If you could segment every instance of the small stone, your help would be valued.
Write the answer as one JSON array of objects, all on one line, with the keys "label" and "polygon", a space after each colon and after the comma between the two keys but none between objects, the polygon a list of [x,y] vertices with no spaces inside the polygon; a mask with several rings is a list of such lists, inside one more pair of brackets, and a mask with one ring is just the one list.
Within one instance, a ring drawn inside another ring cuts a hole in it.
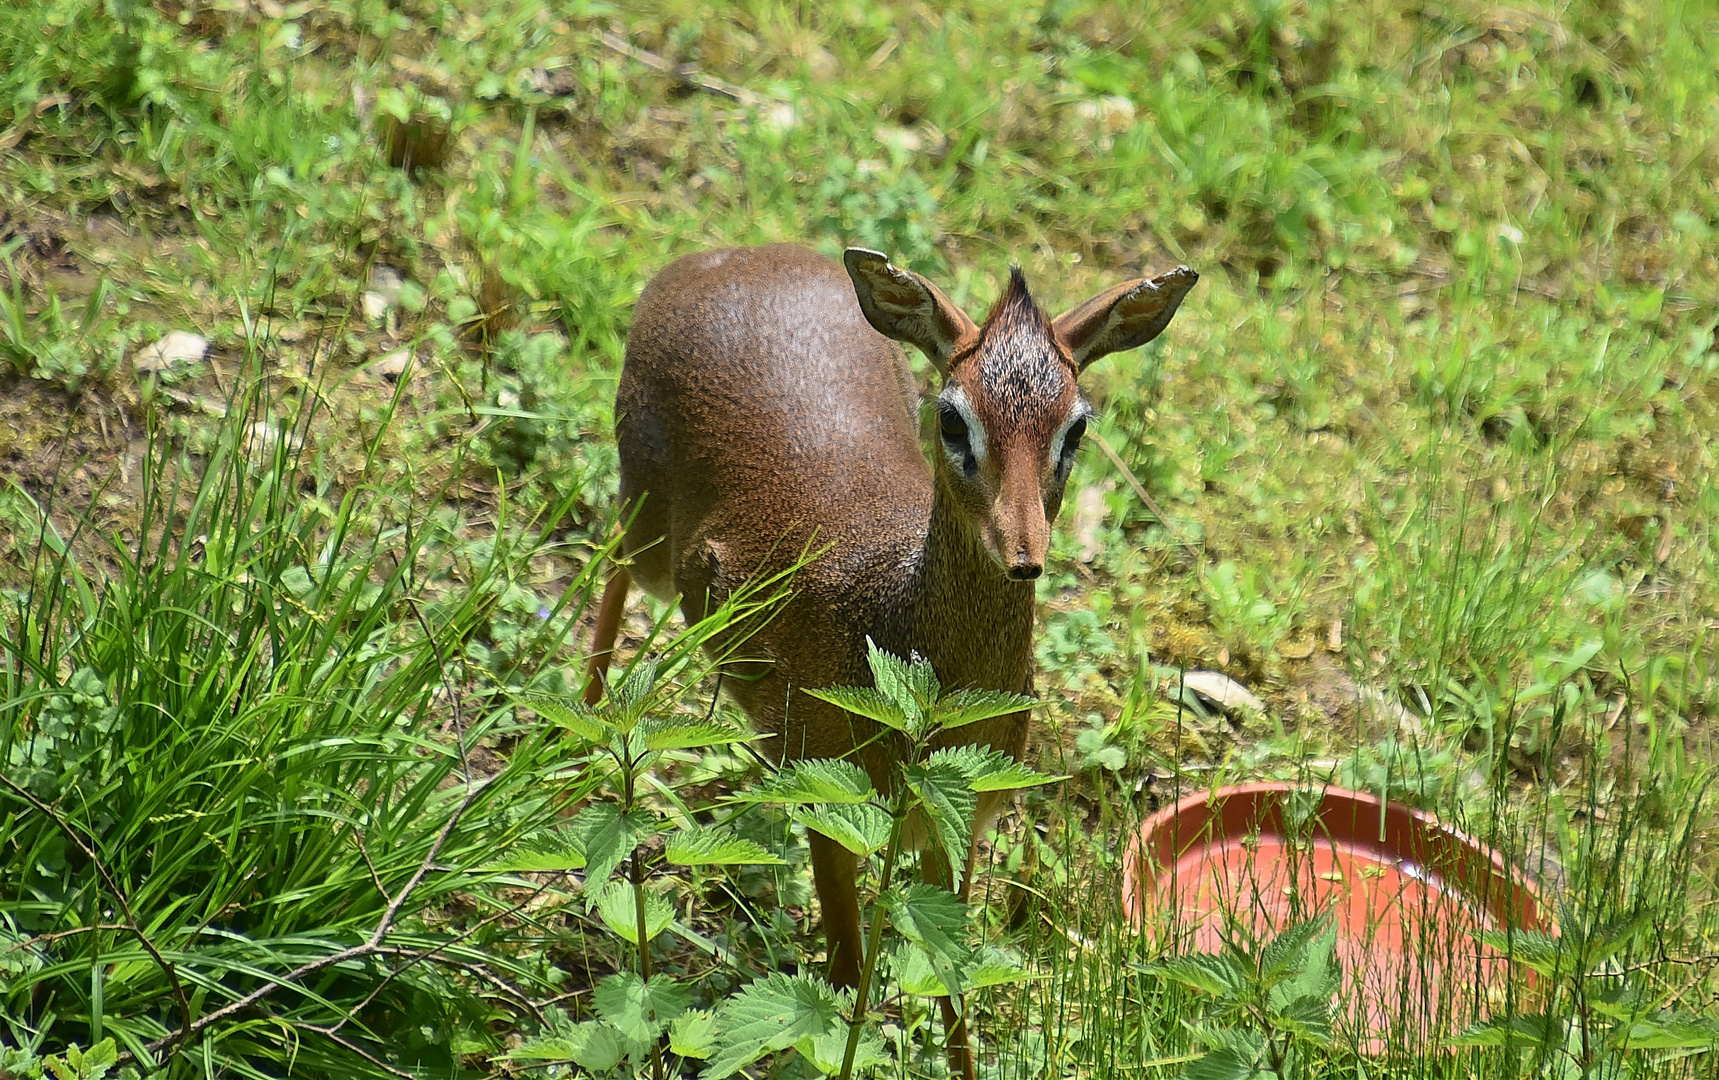
[{"label": "small stone", "polygon": [[156,373],[199,361],[205,357],[208,349],[208,341],[201,336],[187,331],[173,331],[138,352],[134,359],[134,367],[140,373]]},{"label": "small stone", "polygon": [[376,266],[371,269],[369,277],[369,290],[381,297],[390,308],[399,305],[405,281],[402,271],[386,266]]},{"label": "small stone", "polygon": [[403,348],[389,353],[377,360],[370,368],[371,373],[392,382],[398,381],[412,360],[412,350]]},{"label": "small stone", "polygon": [[1189,671],[1182,674],[1182,685],[1209,701],[1228,714],[1233,714],[1239,710],[1264,713],[1265,703],[1241,684],[1220,672],[1208,671]]},{"label": "small stone", "polygon": [[366,291],[362,297],[362,303],[364,315],[367,321],[373,323],[381,322],[386,316],[390,306],[386,298],[382,294],[372,291]]},{"label": "small stone", "polygon": [[1104,550],[1100,531],[1109,510],[1104,496],[1111,485],[1108,480],[1102,485],[1083,486],[1077,493],[1071,517],[1071,533],[1079,548],[1078,557],[1082,563],[1092,563]]}]

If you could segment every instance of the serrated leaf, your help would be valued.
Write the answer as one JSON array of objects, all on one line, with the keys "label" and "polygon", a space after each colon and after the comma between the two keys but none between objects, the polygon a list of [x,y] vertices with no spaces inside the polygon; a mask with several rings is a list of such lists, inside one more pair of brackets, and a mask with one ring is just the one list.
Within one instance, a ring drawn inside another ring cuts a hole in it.
[{"label": "serrated leaf", "polygon": [[574,1025],[561,1034],[528,1039],[507,1055],[509,1060],[523,1062],[572,1060],[583,1068],[595,1072],[604,1072],[617,1066],[626,1055],[627,1047],[620,1033],[607,1023],[600,1021],[588,1021]]},{"label": "serrated leaf", "polygon": [[968,787],[975,792],[1009,790],[1057,782],[1068,778],[1040,773],[991,748],[970,745],[942,749],[927,756],[926,765],[948,762],[957,768],[966,776]]},{"label": "serrated leaf", "polygon": [[1328,918],[1320,918],[1292,925],[1265,947],[1261,953],[1262,980],[1270,989],[1272,1003],[1280,1004],[1310,997],[1326,1002],[1336,993],[1341,981],[1341,970],[1335,952],[1337,934],[1334,922]]},{"label": "serrated leaf", "polygon": [[792,819],[810,830],[820,833],[857,855],[866,856],[883,849],[888,843],[892,822],[889,814],[870,802],[797,807],[791,814]]},{"label": "serrated leaf", "polygon": [[1280,1009],[1275,1009],[1269,1014],[1273,1023],[1280,1028],[1293,1033],[1323,1048],[1330,1048],[1333,1043],[1330,1012],[1327,998],[1317,997],[1304,997],[1295,1000]]},{"label": "serrated leaf", "polygon": [[593,991],[593,1002],[598,1016],[609,1023],[635,1048],[653,1044],[673,1020],[685,1012],[690,1000],[689,992],[667,975],[654,975],[648,982],[636,973],[625,972],[609,976],[600,981]]},{"label": "serrated leaf", "polygon": [[1149,966],[1147,970],[1181,984],[1222,998],[1238,994],[1246,988],[1250,973],[1242,970],[1238,961],[1226,955],[1197,953],[1167,958]]},{"label": "serrated leaf", "polygon": [[1562,1043],[1564,1019],[1541,1013],[1531,1013],[1484,1021],[1471,1026],[1449,1040],[1451,1045],[1484,1047],[1501,1046],[1510,1043],[1521,1045],[1531,1044],[1554,1045]]},{"label": "serrated leaf", "polygon": [[722,1080],[769,1053],[792,1046],[803,1039],[816,1038],[838,1027],[845,1031],[838,996],[827,984],[809,977],[774,974],[755,981],[725,1001],[716,1010],[717,1049],[703,1075],[707,1080]]},{"label": "serrated leaf", "polygon": [[499,872],[553,872],[577,870],[586,867],[587,860],[582,841],[575,836],[570,826],[561,826],[532,834],[524,838],[502,857],[486,865],[487,870]]},{"label": "serrated leaf", "polygon": [[[611,930],[630,944],[640,946],[637,924],[637,906],[632,884],[618,880],[606,887],[599,898],[597,906],[600,917]],[[672,924],[674,912],[672,906],[656,892],[647,888],[644,893],[646,925],[644,939],[647,943]]]},{"label": "serrated leaf", "polygon": [[985,720],[1030,710],[1036,703],[1035,699],[1022,695],[990,690],[960,690],[945,696],[937,705],[937,717],[939,725],[943,730],[951,730]]},{"label": "serrated leaf", "polygon": [[857,687],[830,687],[822,689],[805,691],[811,696],[837,706],[851,713],[869,718],[895,730],[906,732],[910,727],[910,718],[896,701],[877,689]]},{"label": "serrated leaf", "polygon": [[612,728],[599,713],[577,701],[529,696],[520,699],[526,706],[556,725],[570,731],[587,742],[600,743],[607,741],[612,733]]},{"label": "serrated leaf", "polygon": [[951,760],[935,761],[928,759],[924,764],[906,767],[904,774],[907,784],[920,801],[922,813],[929,819],[952,868],[952,885],[958,889],[971,838],[971,831],[977,807],[977,796],[969,785],[967,774]]},{"label": "serrated leaf", "polygon": [[587,861],[584,888],[587,895],[604,886],[620,863],[633,853],[640,842],[654,834],[657,822],[648,811],[640,809],[624,814],[616,803],[599,802],[588,805],[577,815],[567,828],[569,843],[583,852]]},{"label": "serrated leaf", "polygon": [[669,1047],[672,1052],[684,1058],[707,1059],[715,1052],[717,1047],[715,1015],[705,1010],[692,1010],[676,1018],[669,1027]]},{"label": "serrated leaf", "polygon": [[1516,929],[1505,931],[1482,931],[1479,936],[1483,943],[1519,962],[1527,964],[1543,976],[1552,977],[1570,972],[1575,963],[1567,946],[1559,937],[1538,931]]},{"label": "serrated leaf", "polygon": [[835,759],[819,759],[798,762],[783,769],[748,791],[741,793],[736,797],[744,801],[786,805],[800,804],[863,803],[877,798],[866,772],[854,763]]},{"label": "serrated leaf", "polygon": [[659,751],[679,749],[703,749],[754,740],[757,736],[753,733],[737,728],[731,724],[714,719],[672,720],[665,718],[649,718],[639,725],[644,738],[644,748],[648,751]]},{"label": "serrated leaf", "polygon": [[1252,1080],[1259,1075],[1252,1060],[1233,1049],[1225,1048],[1210,1052],[1187,1064],[1182,1074],[1184,1080]]},{"label": "serrated leaf", "polygon": [[930,706],[937,700],[941,687],[933,668],[929,662],[915,655],[911,663],[880,648],[868,637],[868,665],[871,669],[877,690],[886,698],[895,702],[908,721],[908,733],[917,735],[923,729]]},{"label": "serrated leaf", "polygon": [[906,939],[923,949],[934,974],[951,997],[957,997],[968,988],[968,974],[974,960],[974,951],[967,945],[966,907],[954,893],[928,884],[914,884],[902,889],[891,889],[879,898],[897,931]]},{"label": "serrated leaf", "polygon": [[1631,1024],[1623,1039],[1624,1048],[1632,1050],[1653,1049],[1697,1049],[1719,1046],[1719,1026],[1710,1020],[1685,1014],[1669,1013],[1647,1020],[1638,1021]]},{"label": "serrated leaf", "polygon": [[671,864],[687,866],[731,865],[785,865],[785,861],[771,854],[754,841],[742,838],[727,829],[709,828],[692,828],[672,834],[666,844],[664,859]]},{"label": "serrated leaf", "polygon": [[[834,1077],[841,1073],[849,1034],[846,1024],[839,1024],[817,1036],[808,1036],[795,1042],[793,1047],[823,1075]],[[861,1032],[853,1063],[854,1076],[889,1061],[885,1050],[885,1045],[875,1030],[875,1025],[867,1025]]]},{"label": "serrated leaf", "polygon": [[[897,985],[903,993],[914,996],[945,996],[947,990],[934,971],[924,950],[912,942],[901,942],[892,955],[891,969]],[[976,951],[966,974],[966,986],[969,991],[1028,980],[1036,977],[1024,969],[1013,954],[993,946],[985,946]]]}]

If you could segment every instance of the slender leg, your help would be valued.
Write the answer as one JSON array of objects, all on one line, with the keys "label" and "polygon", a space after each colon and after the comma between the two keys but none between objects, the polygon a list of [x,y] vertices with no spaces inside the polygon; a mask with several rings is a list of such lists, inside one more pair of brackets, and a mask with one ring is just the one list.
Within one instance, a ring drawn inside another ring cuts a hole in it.
[{"label": "slender leg", "polygon": [[[976,1080],[976,1064],[967,1023],[956,1001],[948,996],[939,999],[946,1034],[946,1051],[951,1074],[969,1080]],[[922,876],[927,883],[947,889],[950,883],[950,870],[948,857],[940,851],[927,850],[922,854],[921,867]],[[966,857],[965,873],[957,895],[964,903],[969,897],[977,850],[976,844],[969,847]]]},{"label": "slender leg", "polygon": [[857,860],[853,854],[835,842],[815,832],[810,832],[809,837],[814,880],[822,911],[822,918],[827,945],[830,981],[837,987],[858,987],[863,940],[857,891]]},{"label": "slender leg", "polygon": [[630,585],[630,575],[624,567],[617,567],[607,583],[601,603],[593,639],[593,651],[587,664],[587,680],[583,693],[583,702],[589,706],[595,706],[601,699],[604,691],[605,679],[623,616]]}]

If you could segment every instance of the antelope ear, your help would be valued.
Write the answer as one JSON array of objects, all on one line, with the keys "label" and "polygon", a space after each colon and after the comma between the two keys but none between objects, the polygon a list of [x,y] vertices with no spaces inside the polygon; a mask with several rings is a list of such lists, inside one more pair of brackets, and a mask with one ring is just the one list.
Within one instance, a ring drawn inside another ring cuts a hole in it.
[{"label": "antelope ear", "polygon": [[893,266],[883,253],[852,247],[844,253],[844,262],[863,313],[872,327],[885,336],[917,346],[943,374],[947,374],[949,360],[964,337],[977,333],[976,325],[933,284],[916,273]]},{"label": "antelope ear", "polygon": [[1116,286],[1058,317],[1053,324],[1053,332],[1068,351],[1078,371],[1104,355],[1138,347],[1156,338],[1170,322],[1185,295],[1198,280],[1198,274],[1186,266],[1180,266],[1158,277],[1132,281]]}]

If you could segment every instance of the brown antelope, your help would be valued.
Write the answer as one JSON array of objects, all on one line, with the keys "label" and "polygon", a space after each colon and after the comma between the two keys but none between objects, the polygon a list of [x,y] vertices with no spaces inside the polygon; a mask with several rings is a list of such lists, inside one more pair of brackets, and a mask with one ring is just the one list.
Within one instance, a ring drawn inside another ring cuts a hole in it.
[{"label": "brown antelope", "polygon": [[[644,289],[629,334],[616,403],[621,499],[637,508],[622,545],[629,562],[614,573],[602,600],[587,695],[598,697],[632,577],[659,598],[679,597],[687,619],[697,620],[739,586],[781,572],[808,551],[820,552],[792,578],[792,597],[745,643],[748,654],[769,660],[761,677],[725,683],[780,759],[848,757],[863,765],[881,792],[893,788],[892,744],[877,738],[879,726],[805,694],[804,688],[870,684],[866,639],[902,657],[916,652],[930,660],[943,686],[1030,693],[1035,590],[1074,455],[1091,415],[1076,378],[1094,359],[1149,342],[1164,329],[1198,276],[1187,267],[1121,284],[1051,321],[1035,304],[1018,269],[982,324],[978,326],[933,284],[872,251],[849,249],[842,267],[801,246],[776,245],[693,254],[675,261]],[[862,942],[854,855],[813,832],[811,854],[834,984],[857,984]],[[918,437],[919,393],[909,364],[897,341],[917,346],[942,375],[929,464]],[[1029,719],[1022,713],[961,728],[950,738],[1021,755]],[[961,1025],[950,1024],[951,1047],[966,1045]]]}]

